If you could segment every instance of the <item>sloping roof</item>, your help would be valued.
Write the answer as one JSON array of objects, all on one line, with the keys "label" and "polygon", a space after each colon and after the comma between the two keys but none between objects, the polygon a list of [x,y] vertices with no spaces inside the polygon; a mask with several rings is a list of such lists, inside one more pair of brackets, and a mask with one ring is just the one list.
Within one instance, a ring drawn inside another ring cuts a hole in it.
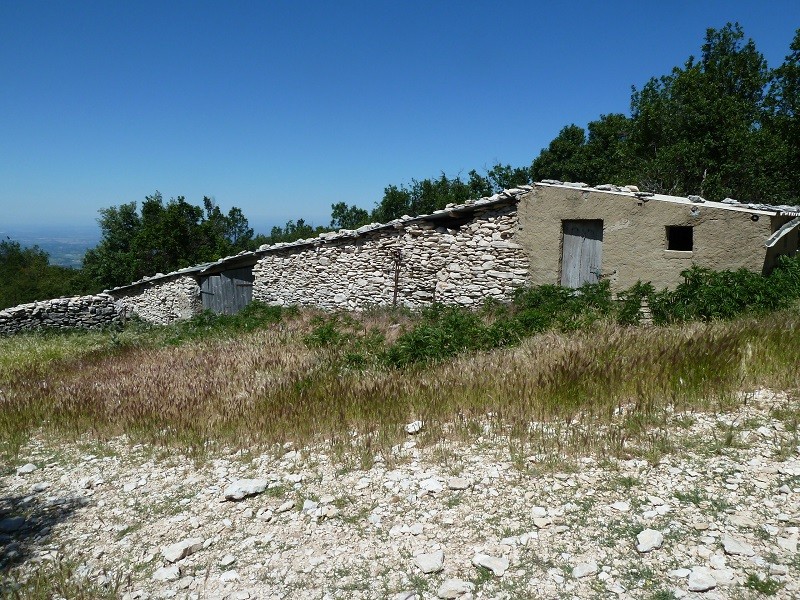
[{"label": "sloping roof", "polygon": [[491,196],[468,201],[459,205],[452,204],[430,214],[413,217],[406,215],[383,224],[374,222],[354,230],[341,230],[334,232],[326,232],[312,238],[302,239],[291,242],[281,242],[270,245],[262,245],[257,251],[245,251],[236,255],[225,257],[213,262],[205,263],[164,274],[158,273],[150,277],[145,277],[128,285],[116,287],[105,292],[120,292],[152,284],[185,275],[201,276],[216,273],[227,269],[254,264],[260,257],[272,252],[322,244],[333,241],[357,238],[383,230],[399,229],[411,224],[423,222],[433,222],[455,216],[470,214],[481,208],[501,205],[517,201],[519,197],[533,190],[533,186],[525,185],[505,190]]},{"label": "sloping roof", "polygon": [[800,215],[800,207],[785,205],[770,205],[758,203],[746,203],[731,198],[727,198],[720,202],[707,200],[699,196],[693,195],[682,197],[639,191],[636,186],[619,186],[608,184],[593,186],[583,183],[562,182],[555,180],[545,180],[537,182],[536,186],[556,187],[589,191],[597,191],[621,196],[641,198],[647,201],[658,201],[688,205],[697,205],[701,204],[712,208],[770,216],[782,215],[795,216]]},{"label": "sloping roof", "polygon": [[491,196],[467,201],[459,205],[452,204],[430,214],[413,217],[406,215],[383,224],[379,223],[368,224],[354,230],[341,230],[334,232],[326,232],[312,238],[261,246],[257,251],[246,251],[214,261],[182,269],[165,274],[159,273],[124,286],[114,288],[105,292],[123,291],[186,275],[203,276],[229,269],[252,265],[262,256],[268,253],[307,246],[315,246],[333,241],[357,238],[383,230],[399,229],[411,224],[436,221],[471,214],[481,208],[502,205],[518,201],[520,197],[534,190],[535,186],[556,187],[608,193],[630,198],[634,197],[649,201],[659,201],[689,205],[701,204],[714,208],[770,216],[783,215],[800,216],[800,207],[784,205],[776,206],[740,202],[733,199],[727,198],[721,202],[708,201],[698,196],[679,197],[640,191],[634,186],[619,186],[608,184],[593,186],[583,183],[564,182],[555,180],[544,180],[533,185],[523,185],[502,191]]}]

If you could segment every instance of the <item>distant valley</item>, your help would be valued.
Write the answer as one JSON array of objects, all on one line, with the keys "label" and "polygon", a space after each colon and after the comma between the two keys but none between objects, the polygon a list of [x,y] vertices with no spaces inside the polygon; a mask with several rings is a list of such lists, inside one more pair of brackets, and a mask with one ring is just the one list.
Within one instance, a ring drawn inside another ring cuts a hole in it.
[{"label": "distant valley", "polygon": [[82,226],[6,226],[0,225],[0,239],[10,239],[17,242],[26,247],[37,246],[49,254],[50,258],[50,264],[80,269],[85,252],[99,243],[101,235],[98,225]]}]

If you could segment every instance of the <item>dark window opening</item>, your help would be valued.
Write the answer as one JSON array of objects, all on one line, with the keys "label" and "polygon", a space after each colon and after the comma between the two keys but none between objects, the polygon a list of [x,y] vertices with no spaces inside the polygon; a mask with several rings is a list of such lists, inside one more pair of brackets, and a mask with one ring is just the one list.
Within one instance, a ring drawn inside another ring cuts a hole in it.
[{"label": "dark window opening", "polygon": [[464,225],[475,219],[473,214],[460,215],[456,214],[457,215],[451,215],[437,216],[436,220],[430,219],[439,227],[444,227],[453,230],[459,230]]},{"label": "dark window opening", "polygon": [[693,251],[693,227],[689,226],[667,226],[667,250],[684,251]]}]

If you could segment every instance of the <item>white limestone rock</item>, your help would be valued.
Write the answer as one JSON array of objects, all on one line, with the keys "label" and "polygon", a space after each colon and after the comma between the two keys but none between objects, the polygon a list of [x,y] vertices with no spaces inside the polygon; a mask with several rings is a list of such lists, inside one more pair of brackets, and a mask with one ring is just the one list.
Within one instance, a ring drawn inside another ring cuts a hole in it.
[{"label": "white limestone rock", "polygon": [[547,508],[540,506],[535,506],[531,508],[531,517],[536,518],[544,518],[548,516]]},{"label": "white limestone rock", "polygon": [[189,538],[162,548],[161,553],[164,559],[171,563],[174,563],[202,549],[204,541],[202,538]]},{"label": "white limestone rock", "polygon": [[718,586],[728,586],[734,584],[736,581],[736,574],[734,570],[730,568],[723,568],[719,569],[713,569],[712,574]]},{"label": "white limestone rock", "polygon": [[498,577],[503,577],[509,566],[509,561],[503,557],[496,557],[481,553],[476,553],[472,559],[472,563],[477,567],[482,567],[491,570],[494,575]]},{"label": "white limestone rock", "polygon": [[8,517],[10,518],[0,519],[0,533],[13,533],[23,528],[26,522],[25,518],[21,517]]},{"label": "white limestone rock", "polygon": [[153,580],[162,582],[179,580],[180,576],[180,569],[176,564],[171,566],[162,567],[153,572],[152,578]]},{"label": "white limestone rock", "polygon": [[435,494],[441,492],[444,488],[443,483],[439,479],[435,477],[431,477],[420,482],[419,485],[421,489],[424,493]]},{"label": "white limestone rock", "polygon": [[457,579],[448,579],[443,582],[437,591],[437,597],[443,599],[455,599],[471,591],[476,587],[473,583]]},{"label": "white limestone rock", "polygon": [[572,571],[572,576],[576,579],[580,579],[595,574],[599,571],[599,567],[595,561],[589,561],[580,563],[575,566]]},{"label": "white limestone rock", "polygon": [[231,582],[235,581],[239,579],[239,574],[234,570],[229,570],[224,572],[220,576],[220,581],[224,583]]},{"label": "white limestone rock", "polygon": [[444,567],[444,552],[440,550],[435,552],[420,554],[414,557],[414,563],[423,573],[427,574],[436,573],[442,571]]},{"label": "white limestone rock", "polygon": [[646,529],[637,534],[637,544],[636,548],[638,552],[643,553],[650,552],[655,549],[660,548],[663,543],[663,534],[659,531],[651,529]]},{"label": "white limestone rock", "polygon": [[37,470],[38,468],[34,463],[28,463],[22,466],[21,466],[16,469],[16,475],[24,475],[29,474]]},{"label": "white limestone rock", "polygon": [[452,477],[448,479],[448,489],[455,491],[459,491],[468,489],[471,485],[469,480],[465,478],[459,477]]},{"label": "white limestone rock", "polygon": [[225,488],[224,493],[225,500],[238,501],[250,496],[256,495],[265,491],[269,483],[268,481],[261,479],[241,479],[233,482]]},{"label": "white limestone rock", "polygon": [[695,592],[704,592],[714,588],[718,585],[710,568],[699,566],[691,568],[688,581],[688,590]]},{"label": "white limestone rock", "polygon": [[732,555],[755,556],[755,550],[753,546],[741,540],[740,540],[727,535],[722,540],[723,548],[726,554]]},{"label": "white limestone rock", "polygon": [[422,430],[424,425],[423,421],[419,420],[416,420],[407,424],[405,428],[406,433],[410,435],[414,435],[418,433]]},{"label": "white limestone rock", "polygon": [[221,558],[219,562],[219,565],[223,567],[227,567],[236,562],[236,558],[232,555],[231,554],[227,554]]}]

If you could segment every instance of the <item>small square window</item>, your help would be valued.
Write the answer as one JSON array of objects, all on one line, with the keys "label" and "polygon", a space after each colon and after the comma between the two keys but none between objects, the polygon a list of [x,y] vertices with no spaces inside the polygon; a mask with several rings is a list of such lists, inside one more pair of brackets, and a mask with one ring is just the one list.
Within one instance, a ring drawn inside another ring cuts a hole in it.
[{"label": "small square window", "polygon": [[693,227],[689,226],[667,226],[667,250],[684,251],[693,251]]}]

